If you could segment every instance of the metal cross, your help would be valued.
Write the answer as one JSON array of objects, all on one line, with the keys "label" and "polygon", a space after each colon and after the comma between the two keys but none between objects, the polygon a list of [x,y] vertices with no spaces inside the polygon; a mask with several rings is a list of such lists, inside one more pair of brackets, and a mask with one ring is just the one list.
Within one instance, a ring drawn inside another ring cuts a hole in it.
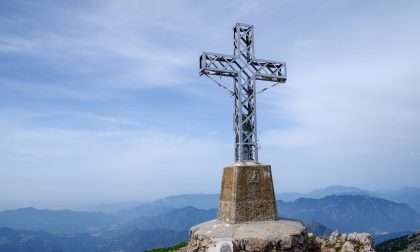
[{"label": "metal cross", "polygon": [[256,109],[256,90],[255,81],[259,80],[283,83],[286,81],[286,63],[267,60],[256,59],[254,55],[254,33],[252,25],[238,23],[233,27],[234,35],[234,56],[230,55],[205,52],[201,54],[199,61],[200,74],[225,76],[226,77],[232,77],[234,81],[234,90],[233,95],[235,100],[234,111],[235,153],[235,161],[244,162],[251,161],[258,162],[258,151]]}]

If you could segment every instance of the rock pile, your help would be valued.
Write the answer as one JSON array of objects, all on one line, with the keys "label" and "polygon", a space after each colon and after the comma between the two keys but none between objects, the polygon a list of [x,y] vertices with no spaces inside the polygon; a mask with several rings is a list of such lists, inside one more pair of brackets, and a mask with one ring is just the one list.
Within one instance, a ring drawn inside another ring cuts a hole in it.
[{"label": "rock pile", "polygon": [[372,236],[367,233],[357,233],[341,234],[337,231],[334,231],[329,238],[316,237],[310,234],[308,236],[309,246],[307,250],[315,252],[374,252],[374,248]]}]

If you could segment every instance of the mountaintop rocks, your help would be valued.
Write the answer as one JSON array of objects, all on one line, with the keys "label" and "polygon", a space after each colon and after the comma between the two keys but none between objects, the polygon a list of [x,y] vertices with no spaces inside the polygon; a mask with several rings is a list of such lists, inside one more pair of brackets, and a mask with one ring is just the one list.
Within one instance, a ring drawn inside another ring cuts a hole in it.
[{"label": "mountaintop rocks", "polygon": [[240,252],[253,251],[277,251],[310,252],[374,252],[374,248],[372,236],[367,233],[357,233],[341,234],[336,230],[328,238],[317,237],[312,234],[306,234],[306,228],[301,221],[289,220],[267,221],[232,224],[224,223],[217,220],[214,220],[192,227],[189,234],[190,238],[187,250],[190,252],[196,252],[205,251],[214,252],[218,251],[229,252],[242,251]]},{"label": "mountaintop rocks", "polygon": [[319,252],[374,252],[373,237],[368,233],[351,233],[347,234],[345,233],[341,234],[337,231],[334,231],[328,238],[316,237],[310,234],[308,235],[309,245],[308,251]]}]

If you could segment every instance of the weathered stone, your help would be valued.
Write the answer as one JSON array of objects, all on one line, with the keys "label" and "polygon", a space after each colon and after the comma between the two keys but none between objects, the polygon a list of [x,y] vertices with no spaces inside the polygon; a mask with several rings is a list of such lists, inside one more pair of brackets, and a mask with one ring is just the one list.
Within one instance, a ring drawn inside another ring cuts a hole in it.
[{"label": "weathered stone", "polygon": [[367,233],[357,233],[341,234],[337,231],[334,231],[329,238],[320,238],[318,237],[309,242],[310,251],[325,252],[335,252],[339,251],[342,252],[374,252],[373,240],[371,235]]},{"label": "weathered stone", "polygon": [[277,220],[277,211],[274,191],[272,179],[271,166],[252,162],[237,162],[229,166],[224,168],[218,212],[218,219],[227,223],[241,223],[253,221],[273,221]]},{"label": "weathered stone", "polygon": [[307,238],[306,229],[302,222],[289,220],[267,221],[233,224],[224,223],[218,220],[214,220],[197,225],[191,228],[189,234],[190,238],[188,252],[203,251],[231,251],[233,252],[240,251],[307,251]]},{"label": "weathered stone", "polygon": [[326,238],[314,236],[312,233],[306,235],[306,230],[303,224],[298,221],[285,220],[260,222],[256,223],[228,224],[215,220],[192,227],[190,231],[190,240],[188,246],[178,252],[185,252],[188,247],[188,252],[203,251],[217,252],[222,251],[226,252],[267,251],[332,252],[374,252],[373,240],[370,234],[366,233],[359,233],[341,234],[336,231]]},{"label": "weathered stone", "polygon": [[346,241],[346,243],[345,241],[341,249],[342,252],[351,252],[355,251],[355,247],[354,246],[350,241]]}]

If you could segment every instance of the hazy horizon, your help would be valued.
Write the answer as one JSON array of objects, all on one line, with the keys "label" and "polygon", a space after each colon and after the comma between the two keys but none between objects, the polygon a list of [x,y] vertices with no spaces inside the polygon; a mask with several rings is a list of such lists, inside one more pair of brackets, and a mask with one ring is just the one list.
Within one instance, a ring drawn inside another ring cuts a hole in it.
[{"label": "hazy horizon", "polygon": [[[262,3],[250,1],[218,1],[206,2],[184,1],[92,1],[62,3],[45,1],[3,1],[0,7],[0,209],[30,206],[57,208],[139,200],[150,200],[169,195],[189,193],[218,193],[223,167],[233,163],[232,98],[208,78],[198,76],[198,57],[202,51],[233,54],[232,27],[236,22],[253,24],[255,29],[255,57],[287,62],[288,81],[256,97],[261,162],[271,164],[276,192],[304,192],[337,184],[353,186],[368,190],[380,190],[420,186],[420,84],[419,79],[420,1],[267,1]],[[271,84],[258,81],[259,90]],[[220,82],[231,86],[231,80],[222,78]]]},{"label": "hazy horizon", "polygon": [[[60,210],[66,209],[80,211],[90,210],[97,208],[110,205],[128,205],[128,207],[122,209],[129,209],[133,206],[139,206],[137,205],[152,203],[158,200],[166,197],[175,196],[185,195],[200,194],[208,195],[215,194],[219,194],[219,190],[214,192],[196,192],[164,195],[150,198],[136,198],[121,200],[116,199],[116,200],[92,203],[86,203],[82,204],[78,203],[73,203],[69,202],[65,204],[55,205],[50,203],[48,204],[26,205],[25,204],[6,207],[0,207],[0,211],[11,210],[22,208],[32,207],[37,209]],[[279,191],[275,190],[275,194],[278,195],[284,193],[293,193],[306,194],[315,191],[337,186],[342,187],[355,187],[350,185],[332,185],[321,188],[315,188],[311,190],[307,191]],[[398,190],[405,189],[414,189],[412,188],[420,189],[420,187],[408,187],[386,188],[373,188],[369,189],[356,187],[356,188],[372,192],[382,192]]]}]

